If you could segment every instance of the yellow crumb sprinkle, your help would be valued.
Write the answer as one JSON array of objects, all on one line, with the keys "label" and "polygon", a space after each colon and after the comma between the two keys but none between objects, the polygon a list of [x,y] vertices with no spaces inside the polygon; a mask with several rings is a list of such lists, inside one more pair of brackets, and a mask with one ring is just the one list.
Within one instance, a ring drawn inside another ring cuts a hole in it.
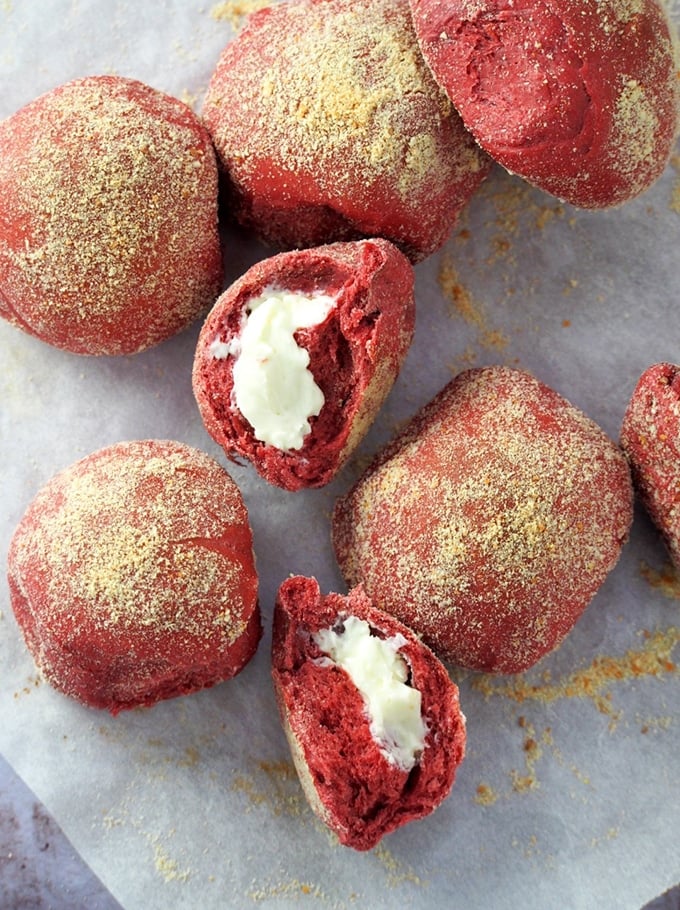
[{"label": "yellow crumb sprinkle", "polygon": [[229,24],[236,30],[240,29],[244,22],[245,18],[253,12],[270,5],[271,0],[224,0],[226,1],[214,5],[210,10],[210,14],[213,19],[217,21],[225,21]]},{"label": "yellow crumb sprinkle", "polygon": [[482,308],[473,298],[470,292],[461,282],[457,271],[450,255],[445,254],[441,259],[438,275],[438,282],[442,292],[446,298],[452,305],[454,313],[477,330],[480,342],[485,348],[499,350],[505,349],[509,342],[507,336],[500,330],[491,327]]},{"label": "yellow crumb sprinkle", "polygon": [[544,682],[532,683],[523,675],[509,682],[497,683],[493,677],[484,675],[473,682],[473,687],[487,695],[502,695],[519,703],[530,700],[546,703],[573,697],[590,699],[603,714],[614,715],[609,689],[612,684],[646,676],[661,677],[665,675],[678,672],[678,666],[672,658],[673,652],[680,641],[680,629],[672,627],[665,630],[642,633],[644,641],[642,648],[628,650],[622,655],[614,657],[603,655],[596,656],[589,665],[570,674],[561,680],[553,682],[549,673],[544,675]]}]

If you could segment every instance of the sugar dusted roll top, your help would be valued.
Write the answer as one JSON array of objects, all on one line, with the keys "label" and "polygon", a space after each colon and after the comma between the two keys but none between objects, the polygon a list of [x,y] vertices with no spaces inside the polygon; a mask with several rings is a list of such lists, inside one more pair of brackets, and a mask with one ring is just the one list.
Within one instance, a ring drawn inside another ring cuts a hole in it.
[{"label": "sugar dusted roll top", "polygon": [[563,200],[582,207],[598,208],[621,204],[643,192],[659,177],[669,160],[678,125],[678,63],[671,24],[661,0],[526,0],[410,0],[420,47],[438,83],[443,88],[482,147],[501,165]]},{"label": "sugar dusted roll top", "polygon": [[202,689],[236,675],[254,655],[261,634],[251,530],[240,493],[228,474],[208,456],[181,443],[147,440],[121,443],[93,453],[50,479],[29,505],[14,534],[8,555],[8,574],[12,606],[29,649],[41,673],[55,688],[88,706],[107,709],[113,713]]},{"label": "sugar dusted roll top", "polygon": [[230,456],[246,457],[268,482],[289,490],[322,486],[334,477],[364,435],[392,387],[411,343],[415,317],[413,268],[407,258],[388,241],[377,239],[333,244],[312,249],[282,253],[255,264],[220,297],[206,319],[197,344],[193,372],[193,389],[206,429]]},{"label": "sugar dusted roll top", "polygon": [[680,366],[665,361],[651,366],[642,373],[635,387],[624,416],[621,432],[621,444],[630,462],[634,486],[639,499],[662,536],[674,565],[680,570]]},{"label": "sugar dusted roll top", "polygon": [[202,110],[226,176],[230,208],[237,221],[277,248],[290,249],[374,236],[387,237],[416,262],[443,245],[458,214],[490,169],[490,162],[473,141],[447,98],[435,83],[418,49],[407,0],[295,0],[268,7],[251,15],[241,32],[227,45],[216,65]]},{"label": "sugar dusted roll top", "polygon": [[185,328],[212,305],[222,286],[222,258],[217,219],[218,170],[211,139],[198,117],[184,103],[135,80],[114,76],[92,76],[61,85],[31,102],[0,124],[0,316],[47,343],[78,354],[105,355],[131,354],[155,345]]},{"label": "sugar dusted roll top", "polygon": [[471,669],[509,673],[524,671],[561,643],[616,563],[632,522],[632,489],[629,468],[622,452],[593,421],[551,389],[526,372],[502,367],[466,370],[445,387],[372,462],[352,489],[336,503],[333,519],[333,540],[338,563],[349,585],[362,584],[375,605],[412,627],[440,657]]},{"label": "sugar dusted roll top", "polygon": [[315,579],[298,576],[287,579],[279,589],[274,618],[272,654],[272,672],[282,720],[304,791],[314,811],[336,834],[343,845],[366,851],[400,826],[430,814],[448,796],[465,750],[465,719],[460,710],[457,688],[433,653],[406,626],[375,608],[362,589],[354,589],[346,596],[335,594],[322,595]]}]

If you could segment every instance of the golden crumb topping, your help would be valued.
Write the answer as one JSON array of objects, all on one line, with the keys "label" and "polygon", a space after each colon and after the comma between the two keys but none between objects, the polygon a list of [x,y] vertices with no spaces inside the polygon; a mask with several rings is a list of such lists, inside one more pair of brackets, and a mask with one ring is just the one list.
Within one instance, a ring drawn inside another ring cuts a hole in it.
[{"label": "golden crumb topping", "polygon": [[5,227],[0,230],[0,258],[8,261],[3,292],[38,334],[56,320],[68,319],[76,335],[93,333],[93,324],[105,331],[138,301],[143,312],[146,300],[164,298],[164,312],[152,308],[146,314],[151,337],[159,331],[158,322],[185,323],[196,317],[218,291],[217,176],[214,155],[199,120],[178,101],[130,80],[95,77],[66,84],[29,104],[0,125],[0,186],[2,190]]},{"label": "golden crumb topping", "polygon": [[[320,184],[340,184],[339,189],[351,181],[366,187],[378,181],[391,181],[404,199],[429,191],[439,193],[451,179],[452,171],[466,172],[480,170],[480,154],[470,143],[463,148],[442,138],[456,114],[424,65],[410,22],[407,4],[384,0],[360,4],[337,0],[332,3],[296,2],[258,19],[258,32],[245,30],[251,42],[238,45],[238,65],[225,67],[223,86],[218,78],[211,88],[206,102],[207,116],[218,124],[215,130],[219,152],[240,174],[252,175],[264,159],[285,163],[287,169],[298,174],[313,174]],[[239,98],[238,117],[257,135],[250,143],[231,121],[231,99]],[[210,108],[225,105],[223,124],[209,113]]]},{"label": "golden crumb topping", "polygon": [[567,630],[577,602],[584,607],[618,557],[631,520],[632,500],[627,466],[620,451],[593,422],[520,371],[493,368],[465,373],[422,411],[372,465],[349,494],[335,508],[334,539],[341,568],[350,585],[363,582],[376,603],[422,632],[435,648],[466,664],[475,650],[488,648],[489,637],[504,655],[514,660],[554,644],[556,629]]},{"label": "golden crumb topping", "polygon": [[246,514],[238,492],[224,471],[205,456],[179,446],[155,455],[156,445],[137,443],[114,447],[77,463],[53,479],[39,494],[23,521],[15,541],[14,562],[31,606],[45,624],[76,635],[82,627],[157,633],[176,632],[206,639],[217,632],[229,642],[235,641],[247,626],[253,604],[244,603],[243,591],[254,590],[243,575],[254,574]]}]

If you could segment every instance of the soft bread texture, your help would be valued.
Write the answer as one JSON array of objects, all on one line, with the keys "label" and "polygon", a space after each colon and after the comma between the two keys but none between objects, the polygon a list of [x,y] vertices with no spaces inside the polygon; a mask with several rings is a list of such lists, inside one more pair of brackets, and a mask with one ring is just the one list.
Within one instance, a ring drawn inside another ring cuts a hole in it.
[{"label": "soft bread texture", "polygon": [[651,366],[641,375],[631,397],[623,419],[620,442],[630,462],[634,487],[639,499],[662,536],[674,565],[680,568],[680,366],[663,362]]},{"label": "soft bread texture", "polygon": [[94,76],[66,83],[34,100],[0,124],[0,316],[47,343],[79,354],[114,355],[135,353],[167,339],[189,325],[210,307],[222,288],[222,255],[218,230],[218,168],[210,137],[197,116],[183,103],[137,81],[116,76]]},{"label": "soft bread texture", "polygon": [[482,147],[504,167],[560,198],[581,207],[596,208],[618,205],[638,195],[654,182],[668,163],[678,124],[678,65],[671,25],[659,0],[434,0],[411,0],[415,27],[424,56],[437,79]]},{"label": "soft bread texture", "polygon": [[551,389],[526,372],[502,367],[490,367],[464,371],[440,392],[375,459],[350,492],[336,502],[333,519],[333,540],[338,563],[349,585],[362,584],[377,607],[391,613],[418,632],[439,657],[471,669],[509,673],[526,670],[556,646],[569,631],[617,561],[632,521],[632,490],[629,468],[621,451],[598,426]]},{"label": "soft bread texture", "polygon": [[[407,258],[389,242],[379,239],[332,244],[312,249],[281,253],[255,264],[220,297],[209,314],[199,336],[193,367],[193,390],[207,431],[229,456],[247,457],[266,481],[289,490],[323,486],[335,476],[368,429],[396,379],[411,342],[415,319],[413,268]],[[337,304],[321,325],[296,332],[297,342],[309,352],[309,367],[324,395],[324,405],[299,449],[283,450],[255,438],[253,428],[239,411],[233,396],[234,357],[216,358],[211,346],[238,338],[246,304],[269,287],[309,294],[320,292],[337,298]]]},{"label": "soft bread texture", "polygon": [[202,111],[225,172],[228,206],[239,222],[276,247],[286,249],[381,235],[395,243],[414,261],[424,258],[445,242],[455,218],[489,170],[490,162],[475,144],[442,91],[436,85],[421,56],[413,30],[407,0],[300,0],[274,5],[251,15],[241,32],[227,45],[214,70]]},{"label": "soft bread texture", "polygon": [[252,538],[246,510],[236,485],[219,465],[200,451],[172,441],[145,440],[120,443],[89,455],[52,478],[29,505],[12,538],[7,561],[12,606],[27,645],[41,673],[55,688],[89,706],[117,712],[209,687],[238,673],[253,656],[261,634]]},{"label": "soft bread texture", "polygon": [[[372,849],[384,836],[402,825],[430,814],[449,794],[465,751],[465,719],[460,710],[457,688],[433,653],[406,626],[375,608],[362,590],[354,589],[346,596],[335,594],[322,595],[316,579],[297,576],[287,579],[279,588],[274,617],[272,653],[272,673],[281,716],[301,782],[313,810],[337,835],[341,843],[358,850]],[[401,635],[405,642],[398,652],[409,666],[410,684],[421,692],[423,718],[427,727],[425,747],[410,773],[389,762],[371,734],[363,698],[345,670],[329,663],[311,637],[321,629],[331,628],[350,615],[368,622],[374,635],[384,638]]]}]

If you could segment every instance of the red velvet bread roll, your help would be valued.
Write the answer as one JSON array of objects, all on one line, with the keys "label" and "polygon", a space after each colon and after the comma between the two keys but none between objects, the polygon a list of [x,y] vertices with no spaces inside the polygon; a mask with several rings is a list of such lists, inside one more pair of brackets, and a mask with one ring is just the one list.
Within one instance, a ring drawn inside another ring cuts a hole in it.
[{"label": "red velvet bread roll", "polygon": [[618,559],[632,520],[632,487],[624,453],[594,423],[555,392],[524,371],[492,366],[463,372],[444,388],[376,458],[349,493],[337,501],[333,521],[333,539],[338,562],[349,585],[363,584],[374,604],[412,627],[440,657],[471,669],[512,673],[527,669],[557,645],[572,627]]},{"label": "red velvet bread roll", "polygon": [[435,83],[420,54],[411,21],[407,0],[299,0],[274,5],[251,15],[241,32],[225,48],[216,66],[203,107],[203,115],[227,175],[229,204],[237,220],[274,246],[286,249],[374,236],[389,238],[414,260],[422,259],[443,244],[457,215],[487,173],[490,161],[475,145],[448,100]]},{"label": "red velvet bread roll", "polygon": [[678,67],[669,20],[660,0],[563,0],[553,4],[540,0],[410,0],[421,48],[435,76],[482,147],[503,166],[562,199],[581,207],[605,207],[625,202],[650,186],[668,163],[678,124]]},{"label": "red velvet bread roll", "polygon": [[28,104],[0,124],[0,316],[47,343],[80,354],[130,354],[159,343],[187,326],[212,305],[222,286],[222,260],[217,219],[218,171],[210,137],[196,115],[185,104],[137,81],[114,76],[94,76],[63,84]]},{"label": "red velvet bread roll", "polygon": [[273,676],[280,712],[302,786],[313,810],[337,835],[342,844],[364,851],[376,845],[384,835],[409,822],[430,814],[449,794],[465,750],[465,719],[459,708],[458,690],[432,652],[406,626],[375,608],[362,590],[354,589],[346,597],[335,593],[323,597],[314,578],[291,577],[280,586],[274,616],[272,659]]},{"label": "red velvet bread roll", "polygon": [[254,265],[220,297],[208,316],[199,337],[193,369],[194,392],[206,429],[230,456],[241,456],[250,460],[266,481],[289,490],[322,486],[332,479],[366,432],[396,378],[411,341],[415,317],[413,268],[407,258],[386,240],[363,240],[282,253]]},{"label": "red velvet bread roll", "polygon": [[634,487],[642,504],[663,537],[674,565],[680,569],[680,366],[663,362],[649,367],[641,376],[634,390],[624,416],[621,433],[621,443],[630,463]]},{"label": "red velvet bread roll", "polygon": [[55,688],[89,706],[116,712],[209,687],[238,673],[254,654],[261,635],[252,539],[247,513],[235,483],[217,463],[197,450],[176,442],[150,440],[120,443],[91,454],[50,479],[29,505],[12,538],[7,563],[12,606],[28,647],[40,671]]}]

